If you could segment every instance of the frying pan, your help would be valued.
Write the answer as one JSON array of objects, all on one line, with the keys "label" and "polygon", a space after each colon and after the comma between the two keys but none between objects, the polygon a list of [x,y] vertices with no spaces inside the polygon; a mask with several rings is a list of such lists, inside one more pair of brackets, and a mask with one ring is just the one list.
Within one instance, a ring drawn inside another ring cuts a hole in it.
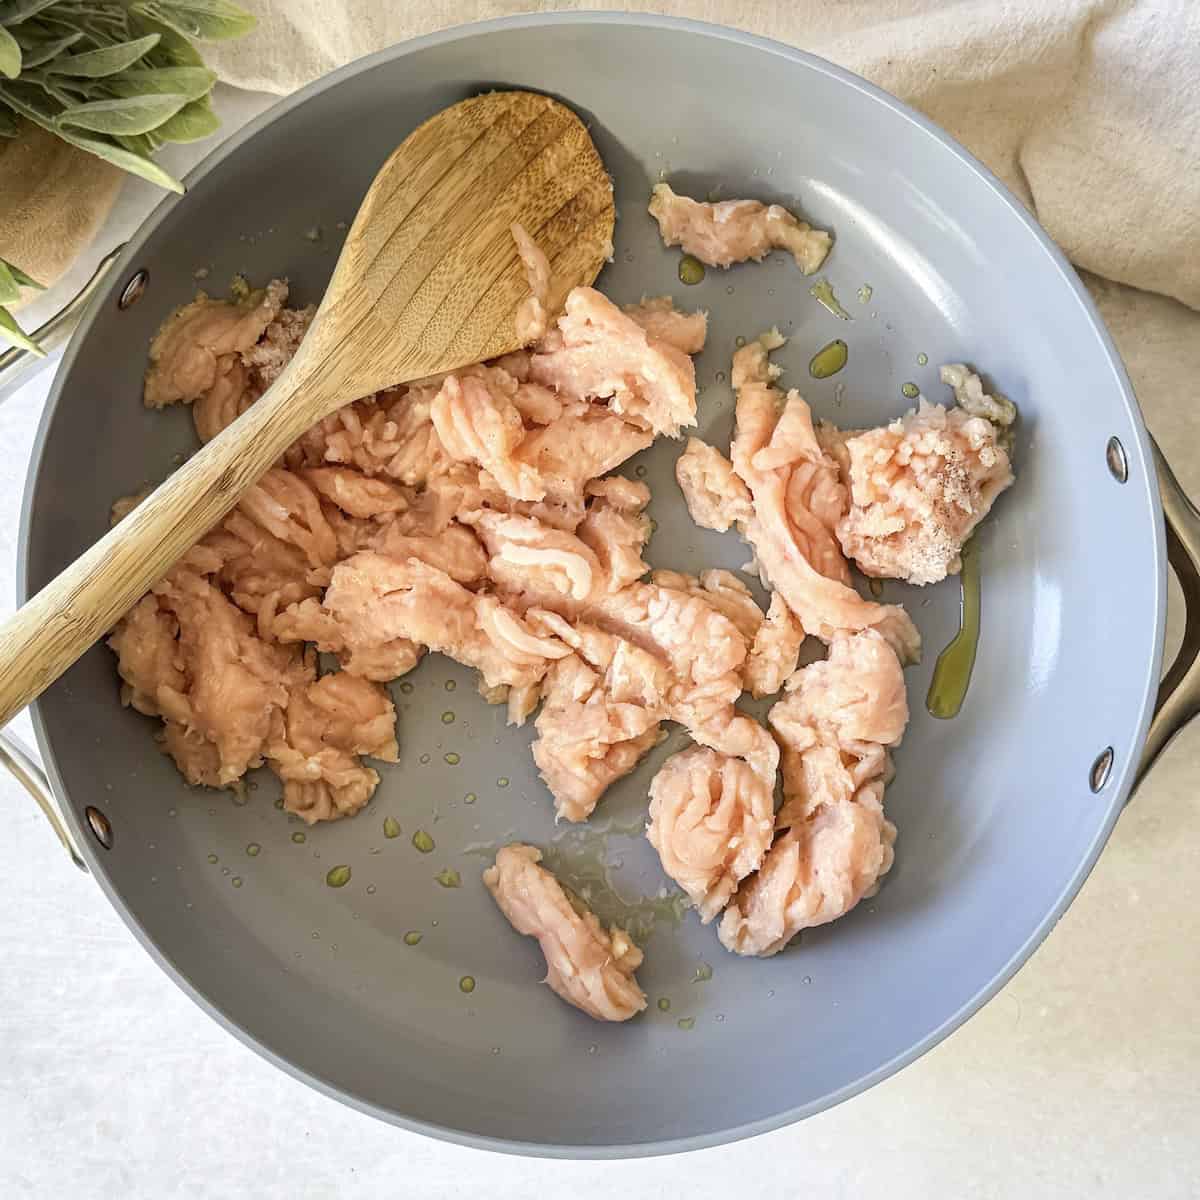
[{"label": "frying pan", "polygon": [[[40,749],[69,840],[138,939],[186,992],[248,1045],[318,1089],[385,1120],[472,1145],[561,1156],[663,1153],[741,1137],[810,1115],[878,1081],[930,1048],[995,993],[1056,923],[1095,861],[1142,767],[1195,709],[1195,625],[1156,705],[1165,605],[1164,520],[1153,452],[1124,371],[1087,295],[1064,259],[997,180],[926,120],[858,78],[795,50],[720,28],[651,17],[577,14],[506,19],[424,37],[357,63],[299,92],[219,148],[190,176],[187,196],[164,200],[99,289],[58,373],[35,448],[22,524],[22,585],[30,595],[103,532],[112,499],[165,476],[196,445],[187,412],[146,413],[138,399],[148,340],[165,315],[192,297],[199,268],[218,286],[240,271],[256,281],[287,274],[297,303],[318,300],[359,199],[385,155],[429,114],[484,87],[527,86],[558,94],[584,115],[616,183],[617,248],[600,286],[621,302],[666,292],[711,312],[710,340],[698,363],[701,435],[724,446],[733,420],[728,363],[736,341],[776,324],[792,339],[778,358],[818,412],[844,426],[876,424],[904,410],[903,383],[943,400],[938,363],[973,362],[1020,406],[1016,483],[982,529],[983,626],[973,682],[959,717],[938,722],[921,706],[936,653],[958,628],[959,588],[954,581],[920,591],[887,584],[883,598],[906,602],[926,638],[926,662],[908,673],[913,713],[886,804],[900,831],[895,865],[878,896],[769,961],[735,959],[689,914],[676,925],[654,853],[640,835],[649,778],[684,736],[678,730],[605,800],[588,828],[559,829],[528,752],[532,729],[510,729],[476,694],[470,673],[435,655],[395,686],[402,754],[360,816],[307,830],[276,809],[274,779],[255,778],[244,800],[189,788],[152,743],[152,723],[119,706],[113,656],[98,645],[39,700],[35,718]],[[651,1009],[627,1026],[598,1026],[544,989],[537,946],[510,931],[478,880],[492,849],[513,837],[555,847],[573,881],[615,891],[653,924],[641,974]],[[825,272],[852,321],[819,307],[790,260],[739,267],[686,289],[643,209],[652,183],[664,173],[680,190],[790,202],[837,238]],[[691,525],[672,478],[678,443],[662,443],[625,465],[653,487],[651,562],[675,569],[744,565],[745,546]],[[1172,555],[1196,616],[1198,516],[1163,471]],[[850,345],[849,366],[830,381],[807,378],[809,356],[839,335]],[[141,270],[149,281],[133,304],[126,284]],[[345,887],[327,886],[328,870],[351,867]],[[438,884],[444,869],[460,873],[461,887]],[[418,830],[435,842],[427,854],[412,844]]]}]

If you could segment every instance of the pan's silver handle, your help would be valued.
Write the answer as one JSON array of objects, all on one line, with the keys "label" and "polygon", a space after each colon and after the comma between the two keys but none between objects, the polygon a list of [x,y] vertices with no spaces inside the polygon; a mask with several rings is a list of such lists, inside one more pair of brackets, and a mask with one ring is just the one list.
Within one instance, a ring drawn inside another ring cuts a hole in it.
[{"label": "pan's silver handle", "polygon": [[88,869],[62,817],[45,772],[21,741],[5,730],[0,730],[0,762],[35,800],[66,850],[77,867],[86,872]]},{"label": "pan's silver handle", "polygon": [[1152,444],[1165,520],[1168,558],[1180,585],[1185,600],[1185,625],[1181,647],[1161,682],[1149,731],[1134,786],[1138,785],[1172,739],[1200,710],[1200,513],[1184,492],[1156,442]]},{"label": "pan's silver handle", "polygon": [[121,244],[102,259],[89,279],[63,307],[33,332],[32,337],[46,353],[46,357],[40,357],[30,351],[12,346],[0,354],[0,403],[5,400],[47,365],[53,352],[65,344],[77,326],[90,300],[106,280],[124,248]]}]

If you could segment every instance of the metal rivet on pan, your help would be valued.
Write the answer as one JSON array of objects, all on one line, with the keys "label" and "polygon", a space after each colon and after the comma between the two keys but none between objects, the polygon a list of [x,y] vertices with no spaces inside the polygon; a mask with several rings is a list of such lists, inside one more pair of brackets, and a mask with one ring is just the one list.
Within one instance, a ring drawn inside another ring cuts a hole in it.
[{"label": "metal rivet on pan", "polygon": [[1116,436],[1112,436],[1108,441],[1106,449],[1106,460],[1110,473],[1120,483],[1125,483],[1128,478],[1128,465],[1123,445]]},{"label": "metal rivet on pan", "polygon": [[85,815],[95,837],[105,849],[111,849],[113,842],[113,833],[109,820],[101,811],[89,805],[85,810]]},{"label": "metal rivet on pan", "polygon": [[1099,754],[1092,765],[1089,775],[1090,786],[1093,793],[1099,793],[1105,786],[1110,775],[1114,760],[1114,751],[1110,745]]},{"label": "metal rivet on pan", "polygon": [[129,308],[140,299],[144,292],[148,283],[148,271],[143,268],[134,273],[130,278],[123,289],[118,300],[118,306],[122,311]]}]

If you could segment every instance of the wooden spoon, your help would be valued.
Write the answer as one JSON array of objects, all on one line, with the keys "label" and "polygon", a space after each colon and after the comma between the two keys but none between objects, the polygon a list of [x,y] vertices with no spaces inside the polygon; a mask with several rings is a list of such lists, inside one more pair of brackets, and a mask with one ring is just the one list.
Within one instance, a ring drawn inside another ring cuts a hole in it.
[{"label": "wooden spoon", "polygon": [[591,284],[611,254],[614,214],[611,181],[582,121],[564,105],[542,95],[512,90],[477,96],[446,109],[418,127],[388,159],[366,194],[311,328],[294,358],[270,389],[241,417],[189,460],[126,518],[20,609],[0,630],[0,726],[33,700],[121,618],[178,559],[228,512],[297,437],[332,411],[378,390],[517,350],[514,315],[529,289],[509,227],[519,222],[550,258],[553,277],[550,311],[557,309],[572,286]]}]

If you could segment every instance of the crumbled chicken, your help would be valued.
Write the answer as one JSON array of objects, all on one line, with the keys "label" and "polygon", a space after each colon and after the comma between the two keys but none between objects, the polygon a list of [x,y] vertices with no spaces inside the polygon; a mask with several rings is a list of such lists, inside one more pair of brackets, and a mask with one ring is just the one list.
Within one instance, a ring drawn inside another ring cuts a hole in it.
[{"label": "crumbled chicken", "polygon": [[340,671],[292,690],[288,705],[265,747],[270,766],[284,783],[284,807],[310,824],[354,814],[368,802],[379,781],[378,773],[359,762],[359,754],[390,762],[398,761],[394,706],[382,686]]},{"label": "crumbled chicken", "polygon": [[251,293],[242,303],[214,300],[201,293],[196,299],[173,314],[157,333],[150,346],[150,366],[147,372],[143,396],[147,408],[160,408],[179,402],[190,403],[198,399],[215,384],[219,375],[227,374],[232,361],[241,367],[239,355],[254,346],[270,323],[277,317],[287,297],[287,282],[274,280],[263,290]]},{"label": "crumbled chicken", "polygon": [[510,228],[527,275],[531,293],[518,308],[515,320],[515,330],[518,338],[526,344],[535,341],[545,334],[549,320],[548,307],[551,282],[551,269],[547,256],[519,223],[513,223]]},{"label": "crumbled chicken", "polygon": [[784,803],[776,817],[777,836],[758,871],[741,885],[722,917],[719,936],[725,947],[739,954],[766,956],[779,952],[800,930],[837,919],[874,891],[892,863],[895,828],[883,815],[883,791],[891,773],[889,749],[899,743],[909,718],[901,666],[894,650],[878,631],[870,629],[854,634],[839,633],[832,641],[829,658],[801,669],[788,683],[788,695],[773,707],[768,718],[782,748]]},{"label": "crumbled chicken", "polygon": [[637,304],[624,306],[624,312],[633,318],[650,336],[667,343],[688,355],[696,355],[704,349],[707,333],[707,314],[703,312],[685,313],[675,309],[672,298],[667,295],[644,299]]},{"label": "crumbled chicken", "polygon": [[514,843],[499,850],[494,865],[486,869],[482,879],[505,917],[517,932],[537,939],[547,964],[546,983],[560,998],[598,1020],[625,1021],[644,1010],[648,1002],[633,973],[642,964],[643,954],[620,927],[604,928],[596,917],[575,897],[574,902],[555,877],[540,865],[541,854],[535,847]]},{"label": "crumbled chicken", "polygon": [[744,670],[744,684],[756,699],[777,693],[796,669],[800,649],[805,637],[805,630],[778,592],[773,592],[765,618],[755,634]]},{"label": "crumbled chicken", "polygon": [[789,393],[780,410],[781,393],[773,385],[773,373],[765,352],[780,341],[774,333],[737,351],[733,370],[738,379],[735,435],[731,449],[732,466],[751,492],[755,514],[742,528],[754,550],[758,570],[765,582],[779,593],[805,629],[828,641],[839,631],[877,627],[886,634],[906,661],[917,660],[921,638],[903,608],[881,605],[861,598],[849,584],[849,570],[834,532],[848,502],[836,462],[826,455],[817,440],[808,407],[795,390]]},{"label": "crumbled chicken", "polygon": [[538,630],[559,638],[574,651],[551,666],[542,685],[543,705],[534,725],[538,736],[532,745],[533,758],[554,799],[557,816],[570,821],[586,820],[610,784],[632,771],[643,756],[661,739],[665,697],[672,681],[669,667],[656,656],[626,640],[579,621],[573,623],[547,610],[533,610],[529,619]]},{"label": "crumbled chicken", "polygon": [[645,331],[640,324],[593,288],[576,288],[569,294],[564,315],[542,341],[530,362],[530,379],[572,396],[607,401],[612,412],[639,427],[661,435],[678,436],[681,427],[694,424],[696,408],[695,371],[690,357],[674,345]]},{"label": "crumbled chicken", "polygon": [[724,908],[742,880],[757,868],[770,844],[773,828],[773,780],[762,779],[746,762],[697,746],[669,757],[651,782],[647,837],[659,855],[665,873],[683,889],[695,904],[702,922],[708,924]]},{"label": "crumbled chicken", "polygon": [[734,525],[747,525],[753,518],[753,504],[748,487],[734,471],[731,463],[715,448],[697,438],[689,438],[684,453],[677,459],[675,475],[692,519],[697,525],[723,533]]},{"label": "crumbled chicken", "polygon": [[1014,481],[1008,454],[998,442],[996,426],[982,416],[973,416],[961,407],[944,408],[921,399],[920,406],[884,428],[869,430],[846,440],[851,505],[836,529],[843,549],[867,576],[898,578],[917,585],[935,583],[960,570],[962,545],[989,511],[996,497]]},{"label": "crumbled chicken", "polygon": [[766,206],[754,200],[735,200],[707,203],[676,194],[666,182],[659,182],[652,190],[648,210],[658,223],[661,236],[666,246],[678,246],[707,265],[725,268],[749,260],[759,261],[774,248],[791,253],[797,265],[806,275],[815,272],[826,258],[832,243],[830,234],[813,228],[780,205]]},{"label": "crumbled chicken", "polygon": [[[436,568],[414,558],[399,560],[367,550],[343,561],[334,568],[322,603],[306,601],[277,615],[273,632],[281,641],[310,640],[321,650],[338,654],[346,672],[379,679],[378,663],[406,662],[415,647],[424,646],[480,670],[484,688],[529,689],[540,682],[550,663],[570,652],[557,638],[536,635],[519,615],[493,596],[473,593]],[[528,713],[514,713],[510,704],[510,718],[519,723]]]}]

